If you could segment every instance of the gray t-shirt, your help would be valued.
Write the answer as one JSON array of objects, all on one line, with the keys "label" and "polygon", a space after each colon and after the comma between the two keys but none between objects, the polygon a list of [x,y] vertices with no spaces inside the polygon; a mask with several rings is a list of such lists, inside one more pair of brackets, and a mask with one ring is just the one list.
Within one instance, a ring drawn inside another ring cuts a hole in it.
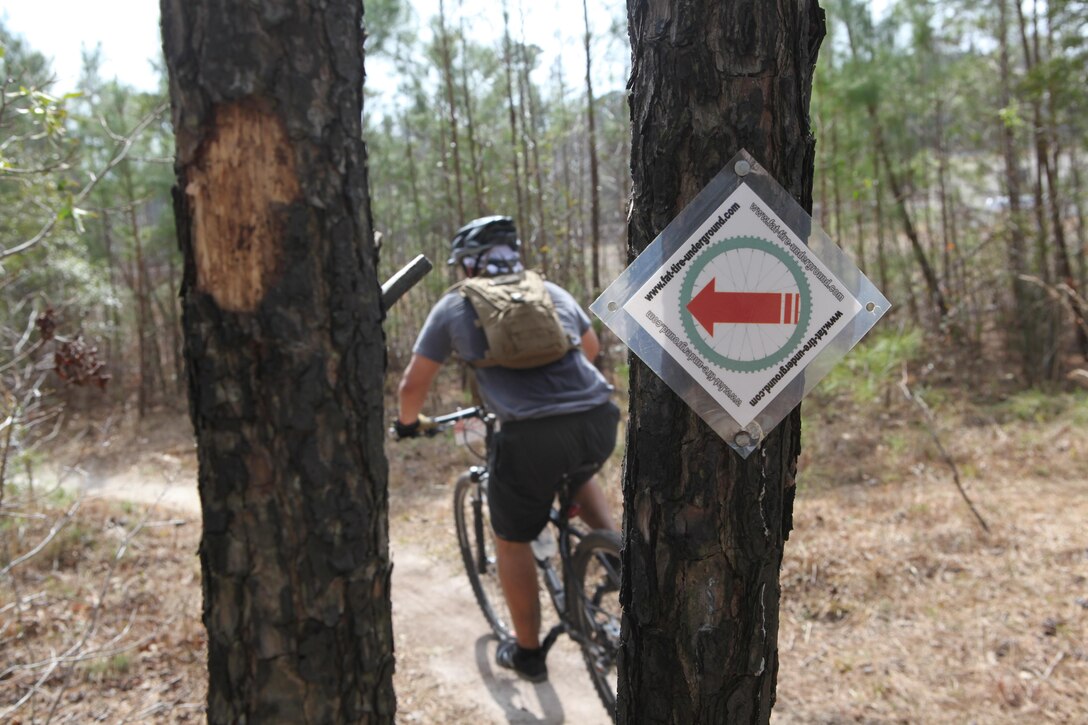
[{"label": "gray t-shirt", "polygon": [[[496,366],[476,368],[481,395],[489,408],[502,422],[546,417],[591,409],[609,400],[612,388],[579,348],[571,351],[558,361],[538,368],[513,369]],[[416,341],[413,352],[436,362],[443,364],[454,351],[466,362],[482,359],[486,351],[486,337],[476,323],[477,315],[470,302],[455,291],[443,296],[432,309]],[[578,340],[589,327],[591,321],[572,296],[558,285],[545,281],[564,329]]]}]

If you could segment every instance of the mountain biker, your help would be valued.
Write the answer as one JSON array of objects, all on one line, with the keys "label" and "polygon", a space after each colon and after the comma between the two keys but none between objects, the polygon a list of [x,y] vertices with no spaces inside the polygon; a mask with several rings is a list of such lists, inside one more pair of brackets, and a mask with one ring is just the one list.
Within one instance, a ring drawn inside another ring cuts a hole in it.
[{"label": "mountain biker", "polygon": [[[591,476],[614,450],[619,411],[611,401],[612,388],[591,362],[599,350],[599,341],[585,312],[568,292],[555,284],[544,282],[564,330],[579,343],[554,362],[525,370],[496,366],[474,368],[481,397],[500,422],[489,463],[489,499],[499,575],[517,639],[500,643],[496,656],[497,664],[532,682],[547,680],[547,669],[539,635],[541,618],[535,562],[530,544],[546,526],[552,502],[562,477],[570,476],[574,500],[589,527],[615,529],[603,492]],[[421,414],[425,398],[442,364],[454,353],[469,364],[483,360],[488,345],[471,302],[455,290],[448,291],[432,308],[417,339],[398,388],[399,413],[394,425],[398,437],[415,437],[428,421]],[[521,273],[520,244],[512,218],[492,215],[468,222],[452,239],[449,265],[458,265],[465,278]]]}]

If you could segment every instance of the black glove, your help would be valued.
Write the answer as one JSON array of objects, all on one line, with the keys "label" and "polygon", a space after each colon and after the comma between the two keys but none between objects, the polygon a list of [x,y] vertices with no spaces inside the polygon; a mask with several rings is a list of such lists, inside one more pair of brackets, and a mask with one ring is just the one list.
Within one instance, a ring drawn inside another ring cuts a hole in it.
[{"label": "black glove", "polygon": [[399,418],[395,420],[393,430],[398,440],[409,438],[415,438],[421,435],[434,435],[437,431],[437,427],[431,419],[423,415],[419,415],[417,420],[409,424],[401,423]]},{"label": "black glove", "polygon": [[410,424],[404,424],[398,418],[394,423],[394,432],[398,440],[409,438],[419,437],[421,425],[418,419]]}]

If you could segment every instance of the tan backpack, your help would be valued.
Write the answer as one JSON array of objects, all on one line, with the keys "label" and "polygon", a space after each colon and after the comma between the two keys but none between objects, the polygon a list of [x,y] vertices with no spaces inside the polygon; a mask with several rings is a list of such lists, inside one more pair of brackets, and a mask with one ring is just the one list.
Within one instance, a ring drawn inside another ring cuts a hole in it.
[{"label": "tan backpack", "polygon": [[467,279],[454,286],[472,305],[478,316],[478,323],[485,335],[488,347],[485,358],[471,362],[474,367],[500,366],[517,369],[536,368],[556,361],[578,346],[562,327],[553,302],[545,287],[543,277],[532,270],[518,273],[489,277],[475,277]]}]

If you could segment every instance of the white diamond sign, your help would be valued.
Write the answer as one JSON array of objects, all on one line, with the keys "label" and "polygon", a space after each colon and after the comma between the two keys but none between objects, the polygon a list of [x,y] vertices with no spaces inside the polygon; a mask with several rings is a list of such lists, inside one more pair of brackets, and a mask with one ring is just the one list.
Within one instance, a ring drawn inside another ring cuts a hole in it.
[{"label": "white diamond sign", "polygon": [[590,307],[616,334],[733,447],[746,457],[832,366],[874,325],[890,306],[885,298],[784,190],[742,150]]}]

